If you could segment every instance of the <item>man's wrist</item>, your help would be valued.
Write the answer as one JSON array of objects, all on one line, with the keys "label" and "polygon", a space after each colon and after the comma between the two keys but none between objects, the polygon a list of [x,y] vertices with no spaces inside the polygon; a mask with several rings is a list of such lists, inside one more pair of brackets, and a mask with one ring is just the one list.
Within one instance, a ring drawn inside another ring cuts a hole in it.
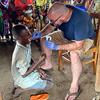
[{"label": "man's wrist", "polygon": [[61,45],[58,45],[57,49],[60,50],[61,50]]}]

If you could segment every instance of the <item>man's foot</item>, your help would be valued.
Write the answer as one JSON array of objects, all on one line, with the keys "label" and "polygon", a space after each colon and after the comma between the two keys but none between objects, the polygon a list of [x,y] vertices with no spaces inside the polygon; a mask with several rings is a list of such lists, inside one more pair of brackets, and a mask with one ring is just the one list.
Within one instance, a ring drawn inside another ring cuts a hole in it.
[{"label": "man's foot", "polygon": [[76,100],[76,99],[80,94],[81,90],[80,92],[80,88],[79,86],[76,92],[75,89],[71,89],[70,88],[71,92],[69,91],[66,96],[65,99],[66,100]]},{"label": "man's foot", "polygon": [[47,61],[46,59],[44,65],[41,66],[41,69],[46,70],[52,69],[52,65],[50,61],[50,63],[48,62]]},{"label": "man's foot", "polygon": [[45,70],[49,70],[52,69],[52,66],[48,66],[45,65],[41,66],[41,69]]}]

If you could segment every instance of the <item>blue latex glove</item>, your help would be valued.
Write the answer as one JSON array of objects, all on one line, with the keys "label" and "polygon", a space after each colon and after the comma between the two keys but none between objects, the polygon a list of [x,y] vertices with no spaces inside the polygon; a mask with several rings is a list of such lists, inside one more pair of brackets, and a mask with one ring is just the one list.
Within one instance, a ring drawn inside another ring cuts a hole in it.
[{"label": "blue latex glove", "polygon": [[32,34],[32,39],[34,40],[40,38],[41,38],[42,34],[41,32],[37,32]]},{"label": "blue latex glove", "polygon": [[58,50],[58,45],[53,42],[49,41],[46,40],[45,43],[46,47],[52,50]]}]

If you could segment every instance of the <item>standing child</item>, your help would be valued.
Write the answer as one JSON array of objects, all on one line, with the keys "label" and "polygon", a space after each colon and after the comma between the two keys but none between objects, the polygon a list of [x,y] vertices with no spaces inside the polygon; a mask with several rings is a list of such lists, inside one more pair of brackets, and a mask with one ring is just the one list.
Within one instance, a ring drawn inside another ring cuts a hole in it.
[{"label": "standing child", "polygon": [[43,71],[38,68],[38,69],[35,68],[34,63],[32,65],[31,60],[31,46],[30,48],[31,40],[32,40],[30,32],[27,27],[21,24],[14,26],[12,30],[12,32],[16,40],[16,45],[13,53],[12,60],[12,65],[11,70],[14,82],[14,85],[19,87],[21,88],[15,88],[14,91],[15,94],[13,95],[17,96],[22,92],[26,90],[35,89],[40,89],[38,90],[42,89],[41,90],[50,88],[52,86],[52,82],[50,80],[46,80],[47,75]]}]

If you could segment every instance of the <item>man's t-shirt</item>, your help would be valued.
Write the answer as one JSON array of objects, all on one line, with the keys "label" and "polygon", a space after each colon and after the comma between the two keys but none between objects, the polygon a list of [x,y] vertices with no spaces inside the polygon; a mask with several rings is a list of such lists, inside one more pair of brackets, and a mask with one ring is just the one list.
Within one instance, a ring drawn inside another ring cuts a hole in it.
[{"label": "man's t-shirt", "polygon": [[80,9],[79,8],[67,5],[65,6],[69,7],[73,9],[72,15],[69,21],[64,23],[59,26],[59,28],[62,32],[63,30],[64,36],[65,38],[69,40],[76,40],[77,41],[87,39],[87,38],[94,39],[95,35],[95,34],[92,24],[91,19],[87,12],[83,11]]}]

